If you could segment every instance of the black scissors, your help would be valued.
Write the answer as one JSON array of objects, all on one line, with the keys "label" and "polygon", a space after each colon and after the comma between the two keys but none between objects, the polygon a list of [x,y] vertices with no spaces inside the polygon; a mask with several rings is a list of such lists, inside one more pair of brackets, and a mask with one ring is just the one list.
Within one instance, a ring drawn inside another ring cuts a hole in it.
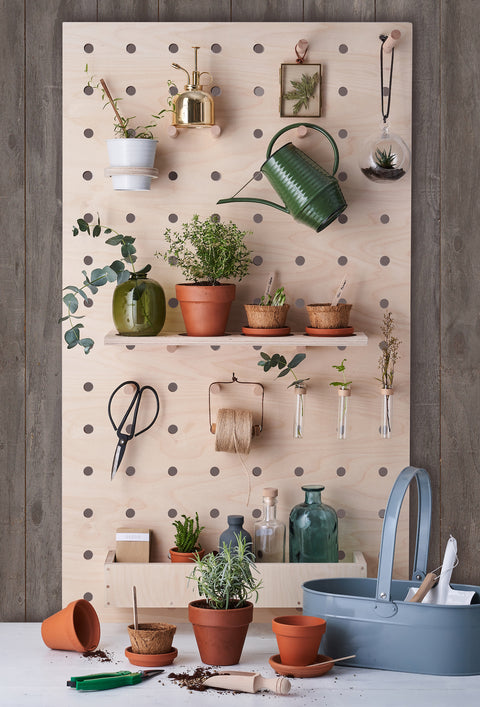
[{"label": "black scissors", "polygon": [[[151,428],[155,422],[158,416],[160,407],[159,400],[157,393],[153,387],[147,385],[142,387],[135,381],[125,381],[114,390],[110,397],[108,405],[108,413],[110,421],[116,432],[118,437],[118,441],[114,455],[111,472],[111,480],[114,477],[123,458],[126,448],[127,442]],[[142,395],[146,389],[151,391],[155,398],[157,406],[156,412],[153,419],[150,424],[139,432],[135,432],[137,417]],[[120,389],[128,385],[132,385],[135,389],[134,395],[126,412],[118,426],[116,426],[111,413],[111,406],[113,398]],[[133,418],[130,424],[130,429],[128,433],[123,433],[123,428],[132,410],[133,408]]]}]

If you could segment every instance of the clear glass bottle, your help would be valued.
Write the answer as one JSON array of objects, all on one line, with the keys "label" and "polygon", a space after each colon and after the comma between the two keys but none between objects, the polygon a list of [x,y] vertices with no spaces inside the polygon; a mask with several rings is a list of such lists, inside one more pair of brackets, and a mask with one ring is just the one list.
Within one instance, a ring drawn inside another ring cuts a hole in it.
[{"label": "clear glass bottle", "polygon": [[306,485],[301,487],[305,494],[305,501],[292,509],[289,520],[289,562],[303,563],[322,562],[338,562],[338,521],[335,509],[321,502],[321,493],[325,487],[320,485]]},{"label": "clear glass bottle", "polygon": [[392,416],[393,388],[382,388],[381,391],[382,400],[380,434],[382,438],[390,438],[392,430]]},{"label": "clear glass bottle", "polygon": [[293,437],[296,439],[302,439],[304,435],[304,426],[305,404],[305,398],[307,391],[307,389],[304,383],[297,385],[294,388],[296,395],[296,402],[294,422],[293,433]]},{"label": "clear glass bottle", "polygon": [[263,515],[261,519],[255,523],[254,530],[254,549],[256,561],[260,563],[275,562],[285,562],[285,550],[286,528],[285,524],[276,518],[276,507],[277,503],[278,489],[274,488],[265,488],[263,491]]},{"label": "clear glass bottle", "polygon": [[347,435],[347,423],[348,401],[351,394],[351,389],[339,387],[338,392],[338,405],[337,428],[337,439],[346,439]]}]

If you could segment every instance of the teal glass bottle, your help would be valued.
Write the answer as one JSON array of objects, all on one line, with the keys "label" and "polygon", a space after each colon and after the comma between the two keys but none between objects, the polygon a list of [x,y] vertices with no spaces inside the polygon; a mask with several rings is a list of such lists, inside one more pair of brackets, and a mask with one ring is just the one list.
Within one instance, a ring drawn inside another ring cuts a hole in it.
[{"label": "teal glass bottle", "polygon": [[325,487],[320,485],[306,485],[301,487],[305,494],[305,501],[292,509],[289,519],[289,562],[303,563],[338,562],[338,521],[335,509],[321,502],[321,493]]},{"label": "teal glass bottle", "polygon": [[157,281],[147,278],[147,274],[131,274],[129,279],[115,288],[113,296],[112,309],[114,324],[119,334],[125,336],[155,336],[160,332],[165,322],[166,312],[165,294],[162,287]]}]

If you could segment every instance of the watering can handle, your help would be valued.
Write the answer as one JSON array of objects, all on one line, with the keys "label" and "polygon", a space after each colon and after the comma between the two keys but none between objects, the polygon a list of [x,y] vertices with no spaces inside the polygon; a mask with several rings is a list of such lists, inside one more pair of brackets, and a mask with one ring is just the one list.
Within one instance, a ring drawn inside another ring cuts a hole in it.
[{"label": "watering can handle", "polygon": [[413,580],[424,579],[426,571],[428,558],[432,501],[430,478],[426,470],[409,466],[400,473],[396,480],[389,497],[383,523],[379,561],[376,594],[376,602],[391,602],[391,586],[396,536],[398,521],[403,499],[410,484],[415,477],[417,483],[418,497],[418,509],[416,543],[415,553],[413,565]]},{"label": "watering can handle", "polygon": [[270,158],[273,146],[277,139],[286,131],[299,127],[304,126],[320,132],[329,140],[334,152],[334,164],[332,172],[332,176],[334,176],[338,168],[339,158],[338,148],[332,136],[322,128],[314,124],[306,123],[294,123],[283,128],[279,131],[276,134],[269,143],[266,154],[266,160]]}]

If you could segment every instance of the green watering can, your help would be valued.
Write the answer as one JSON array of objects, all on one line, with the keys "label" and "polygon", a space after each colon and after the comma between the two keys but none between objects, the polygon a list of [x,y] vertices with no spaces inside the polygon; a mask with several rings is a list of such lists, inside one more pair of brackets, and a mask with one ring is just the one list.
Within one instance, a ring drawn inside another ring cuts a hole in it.
[{"label": "green watering can", "polygon": [[[278,131],[267,147],[266,160],[260,168],[285,204],[281,205],[267,200],[243,197],[222,199],[216,203],[252,202],[267,205],[292,215],[294,219],[320,232],[331,223],[345,210],[347,205],[337,180],[334,176],[337,170],[339,158],[337,146],[331,135],[319,126],[308,123],[294,123]],[[326,172],[323,168],[290,142],[280,148],[272,156],[271,151],[276,141],[285,131],[304,126],[320,132],[329,140],[334,152],[334,163],[332,175]]]}]

